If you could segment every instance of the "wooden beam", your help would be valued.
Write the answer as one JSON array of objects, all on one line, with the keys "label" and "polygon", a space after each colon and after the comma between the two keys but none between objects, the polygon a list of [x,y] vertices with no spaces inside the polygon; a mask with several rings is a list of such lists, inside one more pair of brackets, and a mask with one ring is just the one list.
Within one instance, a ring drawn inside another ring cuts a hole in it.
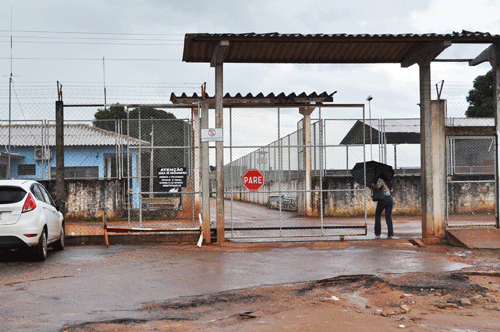
[{"label": "wooden beam", "polygon": [[214,48],[212,55],[210,66],[214,68],[217,64],[221,64],[223,63],[228,51],[229,45],[229,41],[223,40]]},{"label": "wooden beam", "polygon": [[423,64],[428,63],[435,59],[441,52],[451,45],[451,41],[443,41],[441,42],[425,42],[417,44],[417,46],[409,50],[408,54],[401,63],[401,66],[405,68],[409,67],[414,64]]}]

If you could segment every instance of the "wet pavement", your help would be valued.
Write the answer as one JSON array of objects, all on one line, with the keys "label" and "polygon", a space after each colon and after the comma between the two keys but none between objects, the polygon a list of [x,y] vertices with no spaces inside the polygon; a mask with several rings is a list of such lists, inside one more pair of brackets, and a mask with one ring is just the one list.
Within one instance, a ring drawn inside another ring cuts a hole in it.
[{"label": "wet pavement", "polygon": [[[50,252],[46,262],[30,262],[18,253],[0,253],[0,313],[2,331],[61,331],[66,327],[81,323],[125,319],[152,319],[154,314],[141,310],[147,303],[161,302],[186,296],[212,294],[224,291],[267,285],[274,285],[324,279],[345,275],[366,275],[399,274],[414,272],[442,272],[466,270],[500,270],[499,261],[493,262],[487,258],[481,259],[481,255],[491,255],[491,251],[471,251],[442,245],[436,250],[414,246],[406,239],[380,239],[371,241],[330,241],[303,243],[228,243],[199,248],[194,245],[155,245],[133,246],[92,246],[70,247],[61,252]],[[475,255],[477,264],[463,263],[459,258],[465,255]]]}]

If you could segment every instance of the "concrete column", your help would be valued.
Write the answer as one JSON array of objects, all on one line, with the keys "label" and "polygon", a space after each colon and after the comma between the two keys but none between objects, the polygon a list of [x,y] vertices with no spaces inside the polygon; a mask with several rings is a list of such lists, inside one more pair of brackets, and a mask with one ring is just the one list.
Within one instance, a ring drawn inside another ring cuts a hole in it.
[{"label": "concrete column", "polygon": [[64,173],[64,108],[63,101],[56,101],[56,199],[61,200],[66,200],[65,194]]},{"label": "concrete column", "polygon": [[437,101],[431,101],[430,67],[430,63],[420,64],[420,106],[421,128],[421,175],[422,191],[421,195],[422,213],[422,238],[428,238],[445,237],[446,196],[446,157],[445,150],[445,101],[441,100]]},{"label": "concrete column", "polygon": [[303,121],[304,149],[304,165],[305,173],[304,196],[305,215],[310,216],[312,215],[312,197],[311,193],[312,185],[312,160],[311,139],[311,114],[315,108],[313,107],[300,107],[299,111],[304,117]]},{"label": "concrete column", "polygon": [[434,237],[433,212],[432,187],[432,181],[431,177],[432,171],[432,150],[431,129],[432,125],[431,112],[431,97],[430,82],[431,78],[430,71],[430,63],[419,64],[420,88],[420,119],[421,141],[421,181],[422,191],[421,195],[422,217],[422,238]]},{"label": "concrete column", "polygon": [[[209,153],[209,142],[201,142],[201,167],[202,189],[202,210],[203,232],[204,241],[208,244],[211,243],[210,226],[210,184]],[[207,102],[203,102],[201,105],[201,129],[209,129],[209,108]]]},{"label": "concrete column", "polygon": [[446,197],[446,146],[445,123],[446,100],[433,100],[431,103],[431,115],[432,165],[432,183],[433,213],[433,222],[434,236],[440,238],[445,237],[446,221],[446,206],[447,202]]},{"label": "concrete column", "polygon": [[200,113],[198,108],[193,108],[192,111],[193,150],[193,187],[195,203],[194,207],[195,209],[195,215],[199,214],[200,208],[200,172],[200,117]]},{"label": "concrete column", "polygon": [[[224,160],[223,141],[216,141],[216,172],[217,186],[216,193],[217,229],[217,243],[221,243],[225,241],[225,235],[224,192],[224,174],[223,170],[224,166]],[[217,63],[215,66],[215,124],[216,128],[223,128],[223,67],[222,63]]]}]

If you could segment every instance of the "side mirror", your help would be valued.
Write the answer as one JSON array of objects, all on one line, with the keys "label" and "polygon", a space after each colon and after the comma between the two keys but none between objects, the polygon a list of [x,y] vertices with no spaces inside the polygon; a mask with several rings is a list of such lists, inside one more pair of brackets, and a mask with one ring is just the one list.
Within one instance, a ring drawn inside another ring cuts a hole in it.
[{"label": "side mirror", "polygon": [[61,207],[65,206],[65,201],[59,200],[58,200],[54,203],[56,204],[56,208],[59,212],[61,208]]}]

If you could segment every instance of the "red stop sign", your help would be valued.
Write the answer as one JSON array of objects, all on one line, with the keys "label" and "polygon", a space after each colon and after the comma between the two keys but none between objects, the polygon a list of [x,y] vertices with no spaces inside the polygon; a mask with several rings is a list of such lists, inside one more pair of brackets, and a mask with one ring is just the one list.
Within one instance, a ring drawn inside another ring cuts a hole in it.
[{"label": "red stop sign", "polygon": [[243,179],[243,184],[248,190],[252,191],[256,191],[260,189],[264,184],[264,177],[260,171],[256,169],[249,169],[251,170],[247,170],[243,176],[242,181]]}]

